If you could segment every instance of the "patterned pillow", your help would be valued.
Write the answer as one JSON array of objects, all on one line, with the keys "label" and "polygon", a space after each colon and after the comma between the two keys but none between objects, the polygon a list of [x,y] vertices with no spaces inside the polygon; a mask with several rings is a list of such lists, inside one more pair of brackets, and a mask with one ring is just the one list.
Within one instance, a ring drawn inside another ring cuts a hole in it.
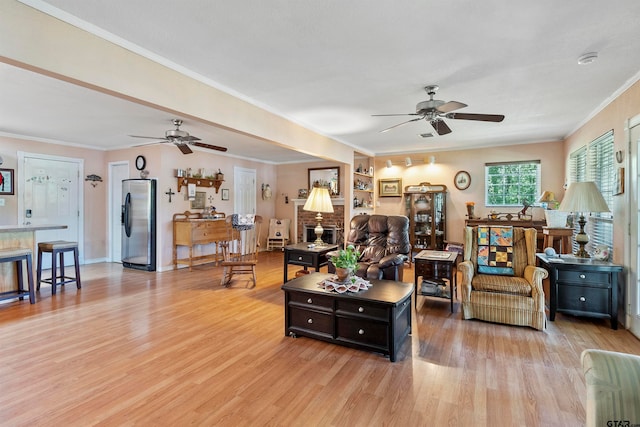
[{"label": "patterned pillow", "polygon": [[478,242],[477,240],[478,252],[477,260],[479,273],[503,275],[514,275],[513,264],[513,227],[501,227],[479,226],[477,230]]}]

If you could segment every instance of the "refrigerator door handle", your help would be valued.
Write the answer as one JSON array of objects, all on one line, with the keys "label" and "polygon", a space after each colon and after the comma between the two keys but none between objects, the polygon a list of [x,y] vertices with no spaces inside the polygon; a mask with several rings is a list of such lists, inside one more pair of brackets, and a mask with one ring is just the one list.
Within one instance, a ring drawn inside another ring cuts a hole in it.
[{"label": "refrigerator door handle", "polygon": [[123,207],[123,224],[125,229],[125,233],[127,237],[131,237],[131,218],[130,214],[131,202],[131,194],[127,193]]}]

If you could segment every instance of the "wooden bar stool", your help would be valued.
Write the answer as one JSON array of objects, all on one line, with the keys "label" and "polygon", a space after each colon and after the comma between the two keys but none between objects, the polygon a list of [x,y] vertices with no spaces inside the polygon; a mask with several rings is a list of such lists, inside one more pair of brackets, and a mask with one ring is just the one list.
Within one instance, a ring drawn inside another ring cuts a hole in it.
[{"label": "wooden bar stool", "polygon": [[554,247],[554,238],[559,238],[559,253],[564,254],[569,254],[572,252],[571,249],[570,237],[572,236],[574,231],[572,228],[562,227],[557,228],[553,227],[542,226],[544,238],[543,247],[545,248],[550,247]]},{"label": "wooden bar stool", "polygon": [[[32,253],[31,249],[25,248],[6,248],[4,249],[0,249],[0,262],[15,262],[18,281],[18,287],[17,291],[13,291],[2,293],[0,295],[0,299],[6,299],[18,297],[21,301],[28,293],[30,303],[35,304],[35,293],[33,280],[32,263]],[[24,289],[23,273],[22,266],[22,261],[25,261],[27,269],[28,291]]]},{"label": "wooden bar stool", "polygon": [[[52,287],[52,295],[56,294],[57,285],[64,285],[75,281],[77,289],[81,289],[81,283],[79,265],[78,246],[77,242],[63,241],[51,241],[49,242],[39,242],[38,247],[37,278],[37,288],[39,291],[41,282],[50,283]],[[52,253],[51,269],[52,273],[50,278],[46,279],[42,279],[42,256],[43,252]],[[70,277],[65,275],[64,257],[64,253],[73,251],[75,270],[75,277]],[[58,254],[60,263],[60,275],[57,274],[57,266]]]}]

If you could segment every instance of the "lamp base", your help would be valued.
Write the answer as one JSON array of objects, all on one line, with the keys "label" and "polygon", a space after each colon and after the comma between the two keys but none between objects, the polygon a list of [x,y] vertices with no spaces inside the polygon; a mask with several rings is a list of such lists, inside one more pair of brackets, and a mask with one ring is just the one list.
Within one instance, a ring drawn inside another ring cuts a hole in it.
[{"label": "lamp base", "polygon": [[317,225],[314,229],[314,233],[316,234],[316,239],[313,243],[317,246],[326,246],[326,243],[323,242],[322,237],[324,230],[321,224],[323,218],[320,212],[318,212],[316,216]]},{"label": "lamp base", "polygon": [[579,232],[575,235],[575,240],[579,247],[575,255],[576,257],[581,258],[590,258],[590,256],[585,249],[586,244],[589,242],[589,236],[585,233],[584,228],[586,221],[584,216],[580,215],[578,222],[580,228]]}]

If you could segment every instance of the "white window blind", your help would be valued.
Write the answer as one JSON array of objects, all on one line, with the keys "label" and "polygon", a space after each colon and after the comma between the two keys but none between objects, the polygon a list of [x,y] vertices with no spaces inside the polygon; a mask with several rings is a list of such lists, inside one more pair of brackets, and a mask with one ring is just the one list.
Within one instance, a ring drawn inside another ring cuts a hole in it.
[{"label": "white window blind", "polygon": [[[594,181],[601,192],[610,209],[613,205],[613,200],[615,181],[614,150],[614,144],[613,131],[609,131],[593,141],[586,146],[579,149],[570,154],[569,165],[569,183],[588,181]],[[611,248],[613,247],[613,215],[611,211],[604,213],[594,213],[589,216],[585,230],[589,236],[589,243],[586,250],[592,252],[595,246],[603,244]],[[575,221],[576,232],[580,229]],[[574,251],[577,250],[577,245],[574,241]]]}]

